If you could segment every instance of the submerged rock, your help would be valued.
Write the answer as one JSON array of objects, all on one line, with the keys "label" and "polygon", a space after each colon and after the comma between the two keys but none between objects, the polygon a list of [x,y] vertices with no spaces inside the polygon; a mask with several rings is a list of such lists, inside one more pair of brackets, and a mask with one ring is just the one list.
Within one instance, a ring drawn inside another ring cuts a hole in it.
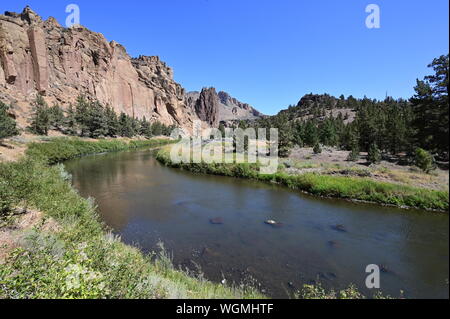
[{"label": "submerged rock", "polygon": [[265,224],[269,225],[273,227],[282,227],[283,225],[282,223],[272,220],[268,220],[264,222],[266,223]]},{"label": "submerged rock", "polygon": [[337,225],[330,226],[332,227],[330,228],[336,231],[343,232],[347,232],[347,231],[344,225],[339,224]]},{"label": "submerged rock", "polygon": [[339,242],[331,240],[332,241],[328,241],[327,243],[329,247],[336,248],[340,247],[340,246]]},{"label": "submerged rock", "polygon": [[207,247],[205,247],[202,251],[201,256],[204,257],[215,257],[219,256],[219,253]]},{"label": "submerged rock", "polygon": [[224,222],[223,218],[219,217],[214,218],[210,219],[210,223],[216,225],[222,225]]}]

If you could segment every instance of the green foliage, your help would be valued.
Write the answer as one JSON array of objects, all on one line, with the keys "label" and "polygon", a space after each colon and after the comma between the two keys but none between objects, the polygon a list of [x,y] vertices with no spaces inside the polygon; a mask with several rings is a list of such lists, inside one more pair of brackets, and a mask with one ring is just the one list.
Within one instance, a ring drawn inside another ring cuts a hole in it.
[{"label": "green foliage", "polygon": [[[434,59],[430,66],[435,74],[425,77],[423,81],[417,81],[416,92],[415,96],[408,101],[401,99],[395,100],[389,96],[383,100],[376,100],[367,98],[357,99],[352,96],[345,98],[342,94],[338,99],[327,94],[319,95],[308,94],[304,96],[296,106],[291,106],[272,117],[246,122],[246,126],[267,128],[271,127],[280,128],[280,150],[282,155],[289,153],[289,148],[294,144],[312,147],[319,143],[348,150],[354,149],[356,144],[360,151],[367,152],[375,143],[381,152],[388,152],[394,155],[402,153],[411,154],[417,146],[438,154],[442,161],[448,161],[449,147],[449,118],[448,95],[449,54]],[[354,120],[350,121],[349,109]]]},{"label": "green foliage", "polygon": [[68,108],[66,113],[66,117],[64,119],[64,133],[68,135],[73,136],[77,135],[77,124],[75,111],[71,103]]},{"label": "green foliage", "polygon": [[162,149],[157,154],[157,160],[168,166],[198,173],[210,174],[254,179],[270,183],[277,183],[295,189],[307,192],[311,194],[325,197],[329,197],[350,199],[404,207],[412,207],[431,210],[437,210],[448,211],[449,204],[448,199],[449,196],[448,191],[438,191],[394,184],[375,181],[367,178],[325,175],[313,173],[308,173],[301,175],[289,175],[282,173],[278,173],[270,175],[263,175],[259,173],[259,164],[240,164],[234,163],[230,164],[182,163],[176,164],[171,162],[168,149]]},{"label": "green foliage", "polygon": [[33,113],[31,124],[29,128],[31,132],[35,134],[42,135],[48,135],[48,131],[50,128],[50,113],[49,108],[47,104],[41,95],[38,95],[34,104],[34,115]]},{"label": "green foliage", "polygon": [[5,104],[2,102],[0,102],[0,141],[5,138],[8,137],[16,135],[19,133],[17,128],[16,127],[16,123],[14,119],[9,116],[8,112],[9,106]]},{"label": "green foliage", "polygon": [[425,149],[441,153],[445,160],[448,160],[449,146],[449,102],[448,98],[449,82],[449,55],[447,54],[435,59],[428,67],[433,68],[434,74],[425,77],[423,81],[417,80],[417,86],[414,88],[416,93],[410,100],[412,104],[415,117],[413,122],[413,126],[416,130],[415,138],[417,145]]},{"label": "green foliage", "polygon": [[76,136],[96,138],[113,137],[121,136],[131,138],[140,135],[148,138],[161,135],[169,136],[176,126],[167,126],[158,122],[150,123],[144,118],[140,120],[129,116],[122,112],[119,117],[110,106],[105,107],[97,101],[89,101],[83,96],[78,96],[75,108],[71,105],[68,107],[65,117],[63,110],[57,105],[49,108],[41,96],[38,96],[35,105],[35,112],[30,130],[36,134],[47,135],[49,129],[59,130],[65,134],[72,136]]},{"label": "green foliage", "polygon": [[54,105],[48,109],[49,124],[51,129],[57,130],[61,130],[64,125],[65,121],[64,120],[64,114],[63,110],[58,106],[60,105]]},{"label": "green foliage", "polygon": [[131,138],[135,135],[135,132],[133,128],[132,119],[124,113],[122,112],[119,117],[119,127],[118,131],[120,136]]},{"label": "green foliage", "polygon": [[421,169],[428,174],[431,170],[435,169],[433,156],[428,152],[425,150],[421,148],[417,148],[415,152],[415,165]]},{"label": "green foliage", "polygon": [[118,140],[100,140],[93,142],[86,141],[76,138],[53,138],[50,142],[44,143],[30,143],[26,152],[26,153],[30,158],[43,160],[49,164],[59,163],[66,160],[86,155],[107,152],[111,152],[137,148],[144,147],[154,147],[172,143],[175,141],[167,139],[135,140],[129,142]]},{"label": "green foliage", "polygon": [[314,154],[320,154],[322,153],[322,149],[319,143],[318,143],[314,145],[313,150]]},{"label": "green foliage", "polygon": [[375,164],[380,162],[381,160],[381,153],[376,143],[372,143],[370,147],[368,152],[367,161],[372,164]]},{"label": "green foliage", "polygon": [[355,146],[350,152],[347,158],[347,161],[356,162],[359,158],[359,151],[357,147]]},{"label": "green foliage", "polygon": [[366,299],[365,296],[360,293],[356,287],[352,285],[347,288],[343,290],[337,291],[331,290],[329,291],[325,290],[321,284],[314,285],[304,285],[302,289],[294,296],[298,299]]},{"label": "green foliage", "polygon": [[[145,256],[137,249],[122,243],[119,238],[111,234],[99,219],[94,205],[88,200],[82,198],[71,186],[65,177],[60,166],[48,166],[42,161],[28,157],[18,162],[0,164],[0,186],[8,185],[9,195],[13,203],[26,201],[32,207],[44,213],[44,219],[32,229],[25,233],[21,233],[20,247],[14,249],[0,268],[0,299],[45,299],[62,298],[67,299],[80,298],[84,299],[95,298],[128,299],[169,298],[264,298],[252,288],[234,289],[189,276],[173,267],[170,259],[164,258],[167,254],[163,252],[156,255]],[[56,232],[44,226],[51,221],[57,224]],[[1,186],[0,193],[5,189]]]}]

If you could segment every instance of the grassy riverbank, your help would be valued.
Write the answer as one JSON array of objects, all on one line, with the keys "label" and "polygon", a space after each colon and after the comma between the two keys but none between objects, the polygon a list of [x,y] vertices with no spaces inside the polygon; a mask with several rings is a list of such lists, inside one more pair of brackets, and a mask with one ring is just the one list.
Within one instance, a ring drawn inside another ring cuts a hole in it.
[{"label": "grassy riverbank", "polygon": [[[263,298],[254,290],[246,287],[232,288],[210,282],[174,269],[170,259],[163,250],[151,256],[145,256],[138,249],[124,244],[108,230],[98,217],[95,205],[89,200],[84,199],[71,187],[70,180],[62,165],[51,165],[67,159],[89,154],[166,144],[171,141],[165,140],[132,141],[128,142],[114,140],[92,141],[63,138],[29,145],[26,157],[16,162],[0,163],[0,219],[4,224],[0,228],[0,299],[5,298]],[[40,217],[31,223],[30,213]]]},{"label": "grassy riverbank", "polygon": [[442,191],[425,189],[408,186],[376,181],[366,178],[324,175],[316,173],[306,173],[298,175],[291,175],[281,172],[269,175],[259,174],[259,164],[221,164],[216,163],[212,164],[200,163],[173,163],[170,159],[169,152],[169,148],[164,148],[158,152],[157,159],[162,163],[170,167],[179,168],[196,173],[200,173],[252,179],[270,183],[275,183],[279,184],[315,195],[326,197],[341,198],[351,200],[369,202],[400,207],[404,207],[417,208],[429,210],[448,211],[449,207],[449,195],[448,191]]}]

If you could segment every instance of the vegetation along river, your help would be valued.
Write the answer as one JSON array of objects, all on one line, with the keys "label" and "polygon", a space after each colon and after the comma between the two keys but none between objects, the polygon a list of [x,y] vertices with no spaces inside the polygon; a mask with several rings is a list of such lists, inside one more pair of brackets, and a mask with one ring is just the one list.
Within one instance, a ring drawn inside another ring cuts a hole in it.
[{"label": "vegetation along river", "polygon": [[[197,175],[165,167],[157,162],[151,150],[141,150],[83,157],[66,163],[66,168],[73,176],[73,183],[83,196],[95,198],[101,217],[126,243],[136,245],[146,252],[156,251],[161,240],[172,256],[175,265],[194,273],[201,269],[207,279],[220,283],[225,278],[228,284],[253,283],[269,296],[277,298],[292,296],[293,292],[304,284],[321,282],[326,288],[343,289],[353,282],[366,296],[375,293],[365,287],[367,264],[381,265],[381,288],[384,293],[398,298],[402,290],[406,298],[448,298],[449,248],[449,214],[392,208],[312,197],[283,187],[246,180],[216,176]],[[282,223],[279,228],[264,223],[269,219]]]}]

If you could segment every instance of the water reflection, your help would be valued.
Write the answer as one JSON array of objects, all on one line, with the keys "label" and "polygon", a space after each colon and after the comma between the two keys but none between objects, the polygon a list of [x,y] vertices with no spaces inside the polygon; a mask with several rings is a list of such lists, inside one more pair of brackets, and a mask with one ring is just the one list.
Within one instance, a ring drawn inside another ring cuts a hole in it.
[{"label": "water reflection", "polygon": [[[254,278],[268,294],[274,297],[285,297],[302,284],[318,280],[328,287],[341,289],[354,282],[364,293],[365,267],[369,264],[382,264],[385,268],[381,282],[384,292],[397,296],[404,289],[406,297],[435,297],[448,298],[448,287],[445,282],[448,277],[448,215],[427,213],[374,206],[348,203],[344,201],[317,199],[280,187],[244,180],[212,176],[197,175],[164,167],[155,161],[150,151],[134,151],[82,158],[67,163],[67,168],[73,175],[75,185],[83,196],[95,196],[102,218],[128,243],[136,243],[145,251],[155,250],[157,241],[162,240],[173,254],[176,265],[196,269],[198,264],[209,280],[221,281],[224,277],[229,281],[240,282]],[[264,224],[266,219],[274,219],[283,223],[283,227],[277,228]],[[223,225],[212,225],[209,219],[218,217],[223,218]],[[345,231],[337,231],[335,225],[344,225]]]}]

